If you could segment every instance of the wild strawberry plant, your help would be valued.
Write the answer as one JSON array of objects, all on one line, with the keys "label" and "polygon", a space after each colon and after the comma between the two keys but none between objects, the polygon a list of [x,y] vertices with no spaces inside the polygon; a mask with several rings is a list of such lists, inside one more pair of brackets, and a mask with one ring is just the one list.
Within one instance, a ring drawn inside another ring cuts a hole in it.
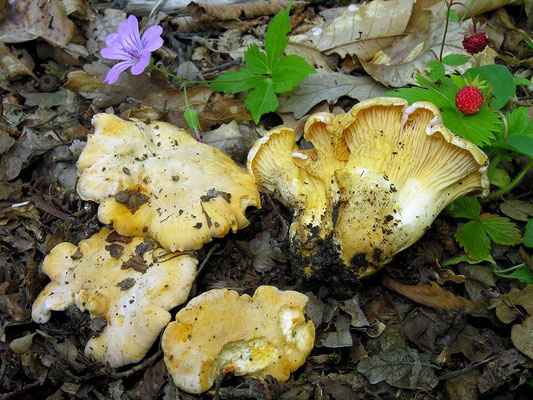
[{"label": "wild strawberry plant", "polygon": [[279,105],[277,94],[287,92],[291,90],[310,74],[316,73],[315,69],[308,64],[302,57],[295,55],[282,56],[288,43],[287,33],[291,31],[289,12],[292,1],[287,8],[279,12],[270,23],[266,32],[264,44],[265,49],[264,53],[256,44],[251,45],[244,54],[244,61],[246,66],[238,71],[229,71],[220,76],[210,84],[212,89],[226,93],[238,93],[248,91],[245,102],[247,107],[251,112],[255,122],[258,123],[262,115],[276,110]]},{"label": "wild strawberry plant", "polygon": [[[533,82],[523,78],[516,78],[504,65],[488,65],[470,68],[462,74],[446,74],[446,66],[459,66],[467,63],[470,58],[467,54],[453,54],[443,57],[441,51],[439,59],[429,62],[424,73],[417,76],[419,87],[401,88],[386,95],[403,98],[410,103],[422,100],[430,101],[439,107],[442,113],[443,123],[456,134],[483,148],[491,161],[488,173],[491,184],[499,188],[489,196],[499,197],[515,187],[529,170],[533,167],[532,161],[512,179],[505,170],[499,167],[500,161],[510,161],[518,157],[527,156],[533,160],[533,125],[526,107],[519,107],[509,111],[502,111],[510,99],[516,96],[517,85],[533,86]],[[472,263],[487,261],[495,264],[490,252],[492,243],[508,245],[517,245],[523,241],[524,245],[533,247],[533,221],[527,224],[523,238],[515,223],[499,215],[482,213],[482,208],[477,199],[465,197],[457,200],[446,209],[450,215],[467,221],[459,227],[454,237],[465,251],[465,255],[449,261],[448,264],[466,261]],[[475,54],[483,50],[488,43],[482,27],[478,27],[471,13],[472,26],[465,34],[463,45],[467,53]],[[502,277],[515,279],[532,284],[533,279],[527,266],[521,264],[505,270],[496,269],[495,273]],[[452,12],[451,5],[458,4],[467,8],[464,4],[448,1],[448,17],[441,49],[443,49],[449,20],[458,20],[457,15]]]}]

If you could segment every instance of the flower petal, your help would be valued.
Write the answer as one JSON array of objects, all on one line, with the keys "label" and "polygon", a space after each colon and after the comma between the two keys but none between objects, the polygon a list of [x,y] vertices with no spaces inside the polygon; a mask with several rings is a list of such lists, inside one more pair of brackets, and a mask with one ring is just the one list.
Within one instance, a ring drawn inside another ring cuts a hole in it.
[{"label": "flower petal", "polygon": [[[139,30],[138,21],[136,17],[131,14],[128,18],[126,23],[121,23],[119,27],[119,34],[122,38],[122,44],[126,49],[133,53],[140,53],[142,50],[142,45],[139,34]],[[121,31],[122,24],[127,24],[125,25]]]},{"label": "flower petal", "polygon": [[130,54],[126,53],[120,46],[119,48],[112,46],[104,48],[100,51],[100,55],[104,58],[116,60],[124,60],[133,62],[137,61],[132,58]]},{"label": "flower petal", "polygon": [[116,33],[110,33],[112,34],[108,34],[105,39],[105,42],[107,46],[111,46],[114,40],[117,38],[118,34]]},{"label": "flower petal", "polygon": [[132,66],[131,71],[132,75],[138,75],[142,73],[146,68],[149,65],[150,61],[151,53],[148,51],[143,51],[141,54],[140,60],[134,65]]},{"label": "flower petal", "polygon": [[163,31],[162,27],[158,25],[155,25],[150,27],[143,33],[141,41],[142,43],[143,49],[152,52],[160,48],[163,44],[163,39],[160,37]]},{"label": "flower petal", "polygon": [[128,61],[124,61],[116,64],[110,69],[104,81],[105,83],[112,84],[116,82],[117,81],[120,74],[122,72],[132,65],[132,62]]}]

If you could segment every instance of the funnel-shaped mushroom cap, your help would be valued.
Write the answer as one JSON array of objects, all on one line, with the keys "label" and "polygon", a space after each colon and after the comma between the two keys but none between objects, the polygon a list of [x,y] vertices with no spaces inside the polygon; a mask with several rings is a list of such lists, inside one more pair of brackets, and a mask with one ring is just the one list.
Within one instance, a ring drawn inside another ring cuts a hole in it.
[{"label": "funnel-shaped mushroom cap", "polygon": [[88,142],[78,161],[79,178],[78,191],[81,198],[101,203],[98,214],[99,220],[106,224],[113,223],[114,228],[122,235],[151,237],[167,249],[174,251],[197,249],[213,238],[223,237],[230,229],[235,231],[249,224],[244,213],[248,206],[260,206],[260,197],[253,178],[219,150],[198,142],[182,130],[164,122],[153,122],[147,125],[139,121],[128,122],[110,114],[98,114],[93,119],[96,133],[89,135]]},{"label": "funnel-shaped mushroom cap", "polygon": [[39,295],[33,305],[32,317],[35,322],[45,323],[50,319],[51,311],[63,311],[75,304],[82,311],[89,310],[91,318],[100,318],[103,329],[99,336],[89,339],[84,352],[99,361],[117,367],[141,360],[171,318],[170,309],[185,302],[195,277],[197,260],[188,254],[168,253],[149,239],[138,237],[131,238],[123,237],[108,229],[102,231],[88,239],[81,241],[78,246],[68,243],[61,243],[54,247],[43,263],[43,270],[52,280]]},{"label": "funnel-shaped mushroom cap", "polygon": [[260,286],[252,297],[245,295],[239,296],[237,292],[225,289],[215,289],[204,293],[190,301],[176,316],[176,321],[170,323],[163,334],[162,343],[167,368],[177,386],[190,393],[201,393],[210,388],[219,374],[232,373],[236,375],[250,374],[262,377],[270,375],[281,381],[286,381],[291,373],[304,363],[314,344],[314,324],[310,321],[306,322],[304,315],[305,307],[308,300],[307,296],[293,291],[281,291],[271,286]]},{"label": "funnel-shaped mushroom cap", "polygon": [[[293,155],[289,168],[293,177],[309,176],[314,183],[310,190],[308,184],[302,183],[306,190],[291,192],[304,204],[321,198],[322,215],[303,225],[300,219],[296,217],[291,229],[293,251],[302,256],[308,274],[332,263],[320,255],[326,253],[331,260],[331,250],[338,253],[343,263],[357,276],[368,275],[389,261],[393,255],[418,240],[443,208],[458,197],[471,192],[487,195],[489,185],[486,173],[488,162],[486,155],[473,144],[453,134],[443,125],[438,108],[429,102],[417,102],[410,106],[404,99],[374,98],[357,104],[348,113],[335,117],[323,113],[311,116],[306,125],[304,137],[313,144],[314,149],[300,152],[288,144],[282,149],[274,150],[282,153],[271,153],[269,140],[254,145],[255,153],[250,153],[248,168],[260,186],[271,191],[286,186],[286,176],[279,173],[280,159],[290,160],[289,155]],[[288,196],[280,196],[280,200],[295,210],[296,215],[302,212]],[[295,233],[303,230],[309,233],[304,242]],[[313,233],[320,239],[310,248]],[[254,154],[268,155],[261,159]],[[295,158],[293,154],[301,154],[305,156]]]}]

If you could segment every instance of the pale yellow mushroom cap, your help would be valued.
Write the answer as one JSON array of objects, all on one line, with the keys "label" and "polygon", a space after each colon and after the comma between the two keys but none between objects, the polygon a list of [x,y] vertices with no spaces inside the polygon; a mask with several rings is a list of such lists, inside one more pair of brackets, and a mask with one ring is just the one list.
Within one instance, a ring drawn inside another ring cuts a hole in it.
[{"label": "pale yellow mushroom cap", "polygon": [[52,280],[39,295],[33,305],[32,318],[36,323],[45,323],[50,319],[51,311],[63,311],[75,304],[81,311],[89,311],[91,318],[104,318],[106,323],[100,335],[89,340],[84,352],[98,361],[117,367],[141,360],[171,318],[169,310],[186,301],[196,274],[197,260],[188,254],[168,253],[149,239],[134,236],[129,243],[124,243],[128,238],[113,242],[116,233],[106,228],[97,234],[80,242],[78,246],[68,243],[61,243],[55,246],[43,262],[43,270]]},{"label": "pale yellow mushroom cap", "polygon": [[[292,187],[303,187],[304,190],[292,192],[302,206],[294,207],[295,201],[288,196],[279,196],[280,200],[295,211],[296,217],[291,228],[293,251],[301,256],[306,274],[312,275],[318,270],[328,268],[328,261],[321,256],[325,253],[331,258],[333,252],[337,252],[340,259],[354,275],[360,277],[368,275],[391,260],[394,254],[409,246],[419,239],[444,207],[460,196],[472,192],[484,195],[488,193],[489,184],[487,176],[488,157],[472,143],[455,135],[444,126],[438,108],[429,102],[417,102],[410,106],[404,99],[384,98],[373,98],[355,105],[348,113],[337,116],[321,113],[310,117],[306,125],[304,137],[314,145],[312,150],[301,151],[291,147],[292,160],[291,175],[313,181],[312,186],[302,180],[291,183]],[[289,160],[289,152],[269,156],[270,141],[257,142],[249,156],[248,169],[262,188],[274,192],[287,185],[284,175],[277,172],[276,168],[283,167],[278,159]],[[302,220],[298,215],[310,205],[313,210],[319,209],[320,218]],[[303,242],[295,232],[308,231]],[[319,201],[321,208],[314,206]],[[295,158],[298,153],[305,156]]]},{"label": "pale yellow mushroom cap", "polygon": [[313,322],[305,320],[304,312],[308,297],[295,291],[281,291],[271,286],[260,286],[252,297],[245,295],[240,296],[237,292],[225,289],[215,289],[204,293],[190,301],[176,316],[176,321],[169,324],[162,337],[162,346],[167,369],[178,387],[189,393],[200,393],[209,389],[219,374],[232,373],[236,375],[252,375],[262,377],[270,375],[283,382],[287,380],[292,372],[302,365],[313,347],[315,334]]},{"label": "pale yellow mushroom cap", "polygon": [[181,129],[163,122],[153,122],[148,125],[136,120],[130,122],[109,114],[98,114],[93,119],[95,133],[89,136],[87,145],[78,159],[79,180],[77,189],[81,199],[99,202],[98,219],[105,224],[111,224],[122,235],[150,237],[159,242],[163,247],[172,251],[183,251],[197,249],[214,238],[224,237],[230,230],[235,231],[249,225],[244,213],[248,206],[260,207],[260,198],[254,179],[221,151],[197,141]]}]

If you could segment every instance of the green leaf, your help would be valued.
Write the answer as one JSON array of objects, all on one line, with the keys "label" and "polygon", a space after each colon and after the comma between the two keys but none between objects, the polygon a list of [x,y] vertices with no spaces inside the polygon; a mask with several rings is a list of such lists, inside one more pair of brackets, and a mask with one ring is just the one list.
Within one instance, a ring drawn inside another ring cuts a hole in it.
[{"label": "green leaf", "polygon": [[524,33],[521,33],[522,38],[527,45],[531,48],[533,49],[533,41],[529,36]]},{"label": "green leaf", "polygon": [[289,39],[286,34],[290,32],[291,28],[289,14],[289,12],[292,2],[290,2],[287,8],[278,12],[268,26],[265,36],[265,49],[267,56],[267,65],[269,70],[272,70],[277,60],[282,56]]},{"label": "green leaf", "polygon": [[446,71],[443,63],[438,61],[431,61],[426,65],[430,68],[429,75],[434,83],[444,78]]},{"label": "green leaf", "polygon": [[445,107],[450,105],[448,99],[441,94],[432,89],[428,89],[416,87],[412,87],[410,88],[401,88],[390,92],[386,92],[383,96],[389,97],[393,97],[402,98],[406,100],[411,104],[418,101],[428,101],[433,103],[440,108]]},{"label": "green leaf", "polygon": [[475,259],[486,258],[490,253],[490,241],[483,227],[482,223],[478,220],[471,220],[457,230],[454,236],[460,246],[464,248],[469,257]]},{"label": "green leaf", "polygon": [[219,76],[214,82],[210,83],[210,87],[214,90],[226,93],[237,93],[252,89],[258,86],[263,78],[246,68],[241,68],[241,71],[229,71]]},{"label": "green leaf", "polygon": [[477,219],[481,213],[481,206],[476,198],[472,197],[460,197],[448,206],[446,210],[452,217],[456,218],[460,218]]},{"label": "green leaf", "polygon": [[274,83],[274,91],[277,93],[281,93],[289,91],[293,88],[309,75],[317,72],[316,70],[307,63],[304,58],[296,55],[290,55],[277,60],[274,65],[272,72],[272,79]]},{"label": "green leaf", "polygon": [[526,225],[526,226],[523,238],[523,243],[526,247],[533,248],[533,218],[531,221],[530,219]]},{"label": "green leaf", "polygon": [[459,18],[455,10],[451,9],[449,11],[449,20],[453,22],[459,22]]},{"label": "green leaf", "polygon": [[470,59],[472,57],[462,54],[449,54],[442,59],[442,63],[446,65],[453,66],[458,66],[466,64]]},{"label": "green leaf", "polygon": [[[495,269],[493,270],[494,274],[500,277],[508,279],[515,279],[521,282],[528,284],[533,284],[533,278],[529,269],[526,264],[519,264],[521,265],[505,270],[499,270]],[[505,273],[510,270],[512,270],[512,273]]]},{"label": "green leaf", "polygon": [[497,112],[486,107],[482,107],[477,114],[467,116],[454,109],[448,108],[442,109],[442,114],[444,125],[448,128],[455,134],[464,138],[479,146],[490,143],[490,141],[495,139],[493,132],[499,131],[500,116]]},{"label": "green leaf", "polygon": [[244,60],[247,67],[253,72],[257,74],[267,74],[270,72],[267,61],[267,55],[259,49],[258,44],[251,44],[244,54]]},{"label": "green leaf", "polygon": [[245,101],[246,105],[251,112],[255,123],[258,123],[263,114],[274,111],[278,108],[279,104],[278,99],[274,91],[274,86],[272,80],[265,77],[259,83],[256,88],[249,93]]},{"label": "green leaf", "polygon": [[490,237],[495,243],[506,245],[515,245],[522,242],[522,237],[519,230],[516,225],[507,218],[496,215],[489,214],[487,215],[482,215],[479,220],[483,227]]},{"label": "green leaf", "polygon": [[533,137],[524,135],[512,135],[508,137],[506,143],[510,146],[516,151],[522,154],[528,155],[529,157],[533,157]]},{"label": "green leaf", "polygon": [[494,185],[500,188],[506,187],[506,186],[510,184],[511,180],[508,174],[505,170],[499,168],[495,168],[489,172],[489,176],[490,184]]},{"label": "green leaf", "polygon": [[507,120],[508,130],[508,135],[511,135],[528,133],[527,131],[530,125],[529,112],[527,108],[522,106],[513,110],[513,111],[505,115]]},{"label": "green leaf", "polygon": [[533,82],[525,78],[521,77],[514,77],[514,81],[515,85],[523,85],[528,87],[532,85],[533,85]]},{"label": "green leaf", "polygon": [[479,259],[470,258],[465,254],[461,255],[445,261],[440,264],[444,266],[451,265],[455,265],[459,264],[463,262],[466,262],[470,264],[478,264],[485,261],[489,262],[494,265],[496,265],[496,263],[490,254],[489,254],[484,257],[478,258]]},{"label": "green leaf", "polygon": [[492,87],[492,92],[495,96],[490,105],[492,108],[501,109],[507,102],[507,100],[515,95],[516,89],[513,76],[505,66],[492,64],[478,67],[474,67],[467,70],[464,75],[473,78],[479,76],[488,82]]}]

